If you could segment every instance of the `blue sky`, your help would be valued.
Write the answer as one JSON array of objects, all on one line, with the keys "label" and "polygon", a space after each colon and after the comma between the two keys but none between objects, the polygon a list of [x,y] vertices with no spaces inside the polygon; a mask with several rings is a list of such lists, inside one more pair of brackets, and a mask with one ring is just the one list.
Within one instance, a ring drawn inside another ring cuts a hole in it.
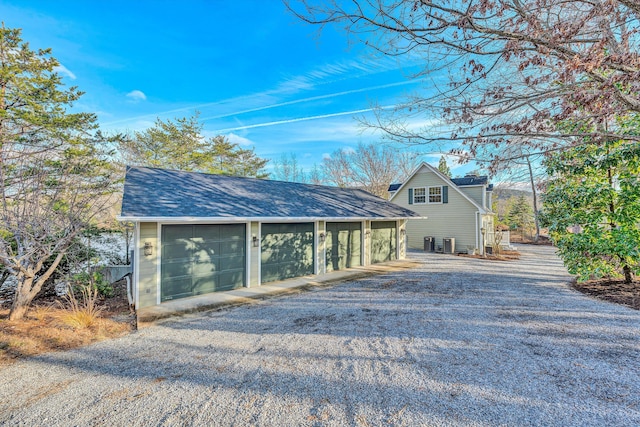
[{"label": "blue sky", "polygon": [[[333,151],[354,149],[358,143],[379,143],[381,136],[362,129],[356,117],[368,116],[373,105],[392,106],[408,94],[429,89],[421,82],[407,78],[420,64],[388,58],[376,58],[361,45],[350,45],[345,34],[330,27],[318,37],[317,28],[296,20],[279,0],[186,1],[100,0],[68,1],[0,1],[0,15],[6,26],[23,29],[23,37],[33,49],[51,47],[54,55],[62,64],[66,84],[77,86],[86,93],[76,105],[79,109],[97,113],[102,130],[133,131],[148,128],[158,117],[164,120],[189,116],[199,110],[206,137],[223,134],[244,147],[254,147],[259,156],[277,160],[284,154],[294,153],[302,167],[309,168]],[[457,166],[450,160],[454,175],[463,174],[475,165]],[[440,156],[421,149],[425,161],[436,163]],[[432,122],[436,117],[419,117],[414,125]]]}]

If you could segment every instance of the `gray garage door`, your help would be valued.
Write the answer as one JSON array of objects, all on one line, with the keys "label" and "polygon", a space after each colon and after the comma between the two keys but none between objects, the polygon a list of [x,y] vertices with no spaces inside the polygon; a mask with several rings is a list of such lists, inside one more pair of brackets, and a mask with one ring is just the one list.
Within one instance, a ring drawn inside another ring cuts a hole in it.
[{"label": "gray garage door", "polygon": [[377,221],[371,223],[371,245],[372,249],[371,260],[372,263],[378,263],[397,259],[396,252],[397,241],[396,236],[396,223],[393,221]]},{"label": "gray garage door", "polygon": [[288,223],[286,224],[262,224],[261,249],[261,279],[262,283],[314,274],[314,228],[313,223]]},{"label": "gray garage door", "polygon": [[326,261],[327,271],[331,271],[354,267],[361,265],[361,222],[328,222],[326,225],[326,238],[325,242],[326,248]]},{"label": "gray garage door", "polygon": [[161,284],[161,300],[164,301],[212,292],[229,290],[241,287],[245,284],[245,264],[246,228],[244,224],[218,224],[214,225],[162,225]]}]

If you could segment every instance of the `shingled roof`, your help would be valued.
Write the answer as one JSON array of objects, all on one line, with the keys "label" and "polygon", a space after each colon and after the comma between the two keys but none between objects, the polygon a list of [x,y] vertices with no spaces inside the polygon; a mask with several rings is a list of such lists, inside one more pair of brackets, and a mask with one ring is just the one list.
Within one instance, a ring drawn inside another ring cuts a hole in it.
[{"label": "shingled roof", "polygon": [[[461,178],[451,178],[451,180],[454,184],[458,186],[485,185],[488,183],[488,176],[466,176]],[[388,191],[393,192],[397,191],[403,184],[394,183],[389,185]],[[493,184],[489,184],[487,187],[487,191],[493,191]]]},{"label": "shingled roof", "polygon": [[460,178],[452,178],[451,181],[458,186],[482,185],[486,185],[488,182],[488,177],[486,176],[467,175],[467,176]]},{"label": "shingled roof", "polygon": [[313,185],[239,177],[235,177],[141,167],[127,167],[120,219],[125,220],[186,220],[203,218],[236,220],[285,219],[366,219],[419,218],[419,214],[396,205],[362,190]]}]

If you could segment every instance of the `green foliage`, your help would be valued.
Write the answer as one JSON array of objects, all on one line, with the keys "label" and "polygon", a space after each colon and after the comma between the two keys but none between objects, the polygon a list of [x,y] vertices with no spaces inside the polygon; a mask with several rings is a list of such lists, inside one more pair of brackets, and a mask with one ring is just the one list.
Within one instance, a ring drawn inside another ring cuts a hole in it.
[{"label": "green foliage", "polygon": [[90,273],[85,272],[74,274],[71,281],[73,290],[76,291],[89,287],[91,289],[96,291],[99,296],[109,298],[114,296],[114,288],[104,277],[101,271],[96,270]]},{"label": "green foliage", "polygon": [[506,221],[511,229],[520,229],[524,230],[530,227],[533,223],[534,219],[533,210],[528,200],[523,194],[510,200]]},{"label": "green foliage", "polygon": [[118,141],[119,149],[124,162],[128,165],[134,165],[166,168],[171,169],[237,176],[264,178],[268,175],[263,170],[268,160],[256,156],[253,149],[242,149],[238,143],[233,143],[223,136],[218,136],[207,139],[202,135],[203,126],[199,121],[199,116],[197,112],[194,116],[164,121],[158,118],[153,126],[141,132],[135,132],[132,138],[123,138]]},{"label": "green foliage", "polygon": [[550,236],[557,247],[570,273],[577,275],[580,281],[595,278],[624,276],[626,281],[632,281],[632,275],[640,272],[640,148],[638,144],[620,141],[595,145],[587,144],[550,157],[545,164],[551,179],[544,198],[544,210],[541,216],[542,224],[549,228]]},{"label": "green foliage", "polygon": [[441,156],[438,166],[438,170],[446,176],[451,178],[451,171],[446,161],[446,160],[445,156]]},{"label": "green foliage", "polygon": [[118,181],[114,177],[114,169],[109,160],[109,139],[97,132],[96,115],[81,112],[73,113],[73,104],[83,95],[76,87],[65,87],[56,69],[59,64],[48,49],[33,51],[21,38],[21,30],[2,27],[0,29],[0,156],[3,160],[0,164],[1,211],[0,216],[0,227],[5,233],[0,240],[0,264],[18,279],[17,291],[10,317],[15,320],[22,317],[31,301],[59,267],[80,231],[108,206]]}]

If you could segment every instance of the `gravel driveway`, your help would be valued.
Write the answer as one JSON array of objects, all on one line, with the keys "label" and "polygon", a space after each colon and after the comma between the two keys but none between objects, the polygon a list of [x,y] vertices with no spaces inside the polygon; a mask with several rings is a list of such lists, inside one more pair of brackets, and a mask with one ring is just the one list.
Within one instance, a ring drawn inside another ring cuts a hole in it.
[{"label": "gravel driveway", "polygon": [[361,426],[390,425],[468,425],[623,426],[640,425],[640,312],[585,297],[565,286],[569,277],[550,247],[524,247],[521,261],[497,262],[433,254],[411,253],[425,262],[417,269],[387,274],[217,312],[205,313],[159,324],[131,335],[70,352],[48,354],[0,369],[0,424],[38,426],[188,425]]}]

